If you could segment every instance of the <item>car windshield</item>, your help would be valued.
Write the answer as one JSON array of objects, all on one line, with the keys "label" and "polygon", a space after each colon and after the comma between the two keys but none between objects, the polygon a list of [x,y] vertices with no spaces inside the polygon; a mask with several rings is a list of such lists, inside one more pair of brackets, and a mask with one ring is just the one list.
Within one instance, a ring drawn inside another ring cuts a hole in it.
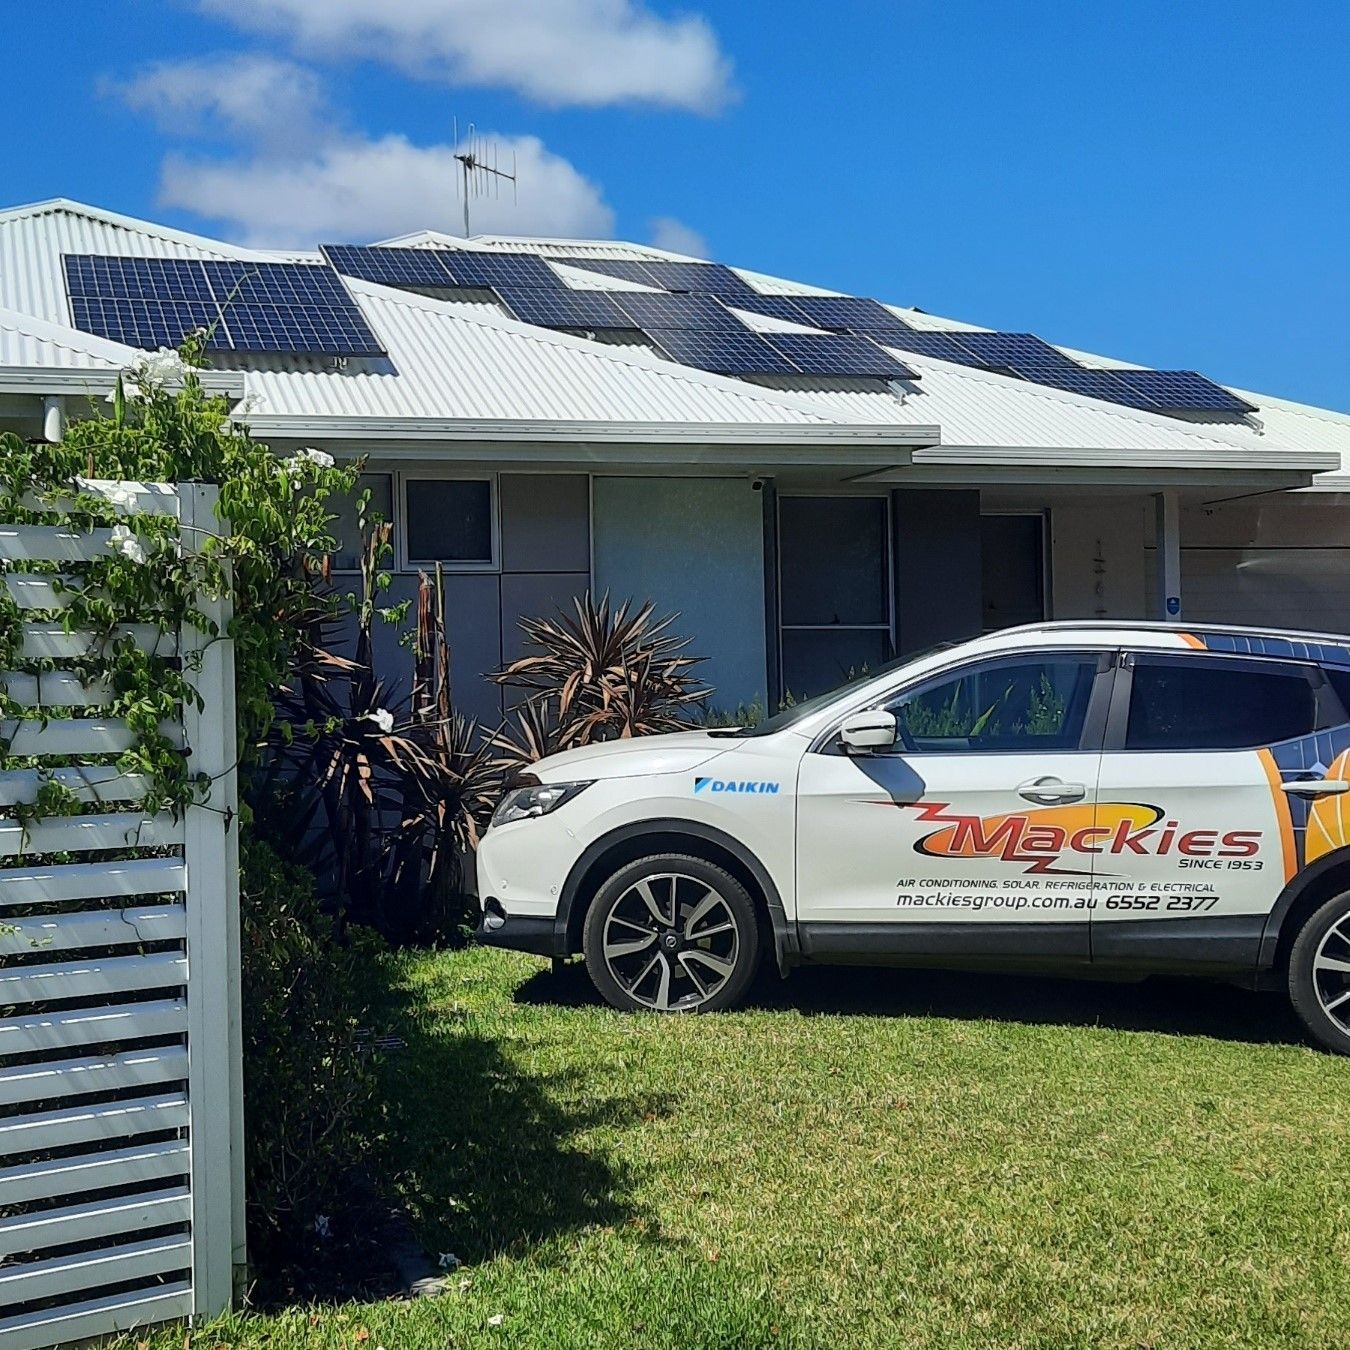
[{"label": "car windshield", "polygon": [[733,738],[749,738],[771,735],[796,725],[837,701],[850,690],[923,659],[935,653],[956,646],[951,642],[943,642],[916,653],[912,653],[895,659],[874,669],[850,676],[835,688],[784,707],[776,714],[752,726],[723,728],[712,731],[710,735]]}]

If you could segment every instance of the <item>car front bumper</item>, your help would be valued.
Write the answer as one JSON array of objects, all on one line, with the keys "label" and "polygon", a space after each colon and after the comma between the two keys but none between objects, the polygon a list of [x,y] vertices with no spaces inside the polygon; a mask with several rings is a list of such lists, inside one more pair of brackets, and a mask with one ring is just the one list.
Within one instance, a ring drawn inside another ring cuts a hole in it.
[{"label": "car front bumper", "polygon": [[484,900],[481,920],[475,932],[475,940],[481,944],[553,958],[566,955],[565,935],[559,933],[555,918],[508,914],[494,898],[489,897]]}]

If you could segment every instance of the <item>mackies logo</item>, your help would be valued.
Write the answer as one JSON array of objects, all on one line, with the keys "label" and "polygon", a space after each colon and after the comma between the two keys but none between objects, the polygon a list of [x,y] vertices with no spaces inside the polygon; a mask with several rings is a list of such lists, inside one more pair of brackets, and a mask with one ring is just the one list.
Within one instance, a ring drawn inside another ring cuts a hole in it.
[{"label": "mackies logo", "polygon": [[1164,820],[1164,810],[1148,804],[1114,803],[1046,808],[985,817],[949,812],[947,802],[899,804],[919,813],[919,819],[942,825],[913,845],[916,851],[932,857],[986,859],[1025,864],[1025,872],[1088,875],[1091,866],[1081,869],[1053,864],[1076,861],[1075,855],[1226,857],[1252,857],[1258,852],[1262,831],[1182,831],[1177,820]]}]

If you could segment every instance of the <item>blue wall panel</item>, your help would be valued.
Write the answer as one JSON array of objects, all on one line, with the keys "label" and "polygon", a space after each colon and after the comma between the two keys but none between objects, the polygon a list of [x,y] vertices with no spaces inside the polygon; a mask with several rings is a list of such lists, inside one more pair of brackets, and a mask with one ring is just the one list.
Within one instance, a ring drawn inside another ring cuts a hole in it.
[{"label": "blue wall panel", "polygon": [[679,611],[678,632],[693,639],[690,650],[709,659],[698,670],[716,690],[713,706],[726,708],[765,697],[766,671],[762,497],[745,479],[596,477],[593,484],[594,518],[594,573],[597,593],[608,589],[613,599],[654,600],[660,613]]}]

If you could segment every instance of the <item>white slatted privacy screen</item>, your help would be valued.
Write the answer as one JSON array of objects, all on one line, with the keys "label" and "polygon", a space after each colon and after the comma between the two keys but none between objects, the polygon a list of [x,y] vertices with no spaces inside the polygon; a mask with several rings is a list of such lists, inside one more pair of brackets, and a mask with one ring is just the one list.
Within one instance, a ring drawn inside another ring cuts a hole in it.
[{"label": "white slatted privacy screen", "polygon": [[[31,1350],[180,1317],[213,1315],[229,1306],[234,1270],[243,1264],[242,1093],[240,1060],[237,817],[232,655],[229,642],[210,643],[194,628],[168,636],[126,614],[126,630],[161,656],[201,649],[201,671],[191,678],[204,698],[204,711],[186,707],[170,732],[188,752],[190,768],[213,778],[210,799],[175,818],[141,811],[147,783],[111,762],[134,741],[125,724],[99,714],[109,686],[70,667],[89,651],[89,636],[64,632],[59,613],[67,602],[45,561],[78,578],[81,563],[106,554],[109,531],[0,523],[0,584],[26,613],[19,661],[0,678],[10,697],[42,713],[0,726],[9,757],[0,761],[0,1347]],[[184,550],[217,529],[214,487],[100,483],[99,493],[118,487],[124,510],[175,516]],[[49,776],[77,792],[86,813],[21,822],[19,814]],[[224,608],[214,600],[203,607],[224,627]]]}]

